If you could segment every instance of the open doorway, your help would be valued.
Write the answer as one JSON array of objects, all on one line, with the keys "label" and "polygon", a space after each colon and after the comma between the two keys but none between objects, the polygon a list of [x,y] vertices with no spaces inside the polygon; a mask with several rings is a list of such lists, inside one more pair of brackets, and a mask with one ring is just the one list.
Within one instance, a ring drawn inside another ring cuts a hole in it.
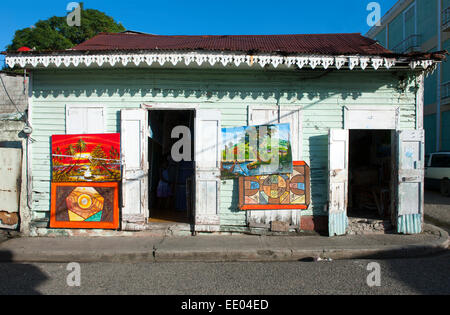
[{"label": "open doorway", "polygon": [[[194,124],[195,114],[194,110],[149,110],[149,165],[149,222],[163,222],[191,223],[192,219],[192,204],[194,173]],[[174,144],[181,139],[172,139],[172,130],[178,126],[184,126],[190,129],[191,137],[191,154],[190,161],[175,162],[172,158],[171,151]]]},{"label": "open doorway", "polygon": [[[392,197],[391,190],[392,162],[391,147],[391,130],[350,130],[349,137],[349,195],[348,213],[350,229],[364,229],[368,230],[373,229],[383,232],[392,228],[389,221],[390,215],[390,202]],[[352,223],[357,225],[352,227]]]}]

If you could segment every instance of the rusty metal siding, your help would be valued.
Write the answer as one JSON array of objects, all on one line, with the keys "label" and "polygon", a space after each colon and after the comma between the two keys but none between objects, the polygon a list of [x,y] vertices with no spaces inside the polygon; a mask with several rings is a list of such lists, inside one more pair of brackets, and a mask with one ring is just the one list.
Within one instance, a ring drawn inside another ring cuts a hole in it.
[{"label": "rusty metal siding", "polygon": [[341,55],[345,54],[364,55],[391,54],[391,52],[380,45],[375,41],[358,33],[348,34],[303,34],[281,35],[226,35],[204,36],[167,36],[144,34],[119,33],[117,34],[100,34],[73,48],[78,51],[131,50],[199,50],[222,51],[264,52],[268,53],[279,52],[306,54],[322,54]]}]

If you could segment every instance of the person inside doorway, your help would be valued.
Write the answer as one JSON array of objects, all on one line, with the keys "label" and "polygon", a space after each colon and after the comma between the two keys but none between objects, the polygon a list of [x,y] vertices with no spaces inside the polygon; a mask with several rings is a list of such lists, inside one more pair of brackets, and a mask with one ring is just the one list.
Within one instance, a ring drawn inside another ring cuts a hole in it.
[{"label": "person inside doorway", "polygon": [[171,197],[173,196],[172,188],[172,184],[170,180],[169,159],[166,157],[161,163],[158,186],[157,189],[158,206],[157,204],[158,209],[166,209],[170,208],[171,201]]}]

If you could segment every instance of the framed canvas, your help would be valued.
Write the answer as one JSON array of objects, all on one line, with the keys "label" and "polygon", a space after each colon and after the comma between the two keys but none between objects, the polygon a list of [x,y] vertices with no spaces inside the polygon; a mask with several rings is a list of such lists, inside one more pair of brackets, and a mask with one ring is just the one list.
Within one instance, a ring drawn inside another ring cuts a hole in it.
[{"label": "framed canvas", "polygon": [[239,178],[239,206],[241,210],[283,210],[287,209],[298,210],[303,210],[308,209],[310,202],[310,168],[304,161],[293,161],[293,171],[291,174],[269,175],[246,177]]},{"label": "framed canvas", "polygon": [[52,182],[114,182],[121,181],[120,133],[112,134],[94,134],[72,135],[52,135]]},{"label": "framed canvas", "polygon": [[114,182],[108,183],[52,183],[51,196],[51,205],[50,228],[69,228],[92,229],[119,229],[119,183]]}]

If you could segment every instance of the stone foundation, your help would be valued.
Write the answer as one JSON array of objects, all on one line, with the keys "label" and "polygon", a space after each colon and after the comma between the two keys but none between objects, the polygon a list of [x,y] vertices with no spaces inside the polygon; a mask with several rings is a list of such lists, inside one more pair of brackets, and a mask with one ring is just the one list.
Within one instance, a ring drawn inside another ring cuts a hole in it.
[{"label": "stone foundation", "polygon": [[358,218],[349,218],[348,235],[356,235],[379,234],[390,234],[395,232],[393,226],[389,220],[374,219]]}]

